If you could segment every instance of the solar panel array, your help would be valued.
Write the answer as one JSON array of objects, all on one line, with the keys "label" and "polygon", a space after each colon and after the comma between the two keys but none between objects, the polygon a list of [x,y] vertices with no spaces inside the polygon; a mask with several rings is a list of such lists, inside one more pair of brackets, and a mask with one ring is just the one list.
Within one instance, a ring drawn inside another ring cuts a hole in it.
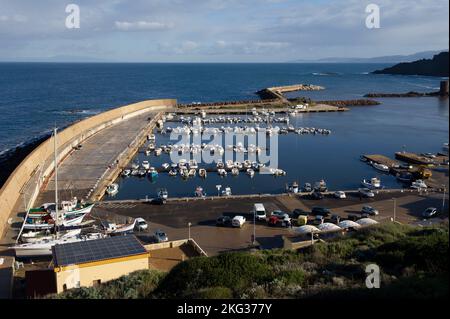
[{"label": "solar panel array", "polygon": [[134,235],[128,235],[126,236],[117,236],[100,239],[84,241],[66,244],[56,245],[52,247],[54,262],[55,266],[65,266],[103,260],[130,256],[145,253],[147,251]]}]

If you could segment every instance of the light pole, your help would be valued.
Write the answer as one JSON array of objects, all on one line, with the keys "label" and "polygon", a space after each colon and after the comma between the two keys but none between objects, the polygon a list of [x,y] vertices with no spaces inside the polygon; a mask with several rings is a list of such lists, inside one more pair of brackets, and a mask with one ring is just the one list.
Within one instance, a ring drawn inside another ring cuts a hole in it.
[{"label": "light pole", "polygon": [[253,213],[253,237],[252,244],[255,245],[256,241],[256,210],[254,210]]},{"label": "light pole", "polygon": [[444,213],[445,205],[446,188],[446,187],[447,186],[443,185],[443,193],[442,208],[442,212],[440,213]]},{"label": "light pole", "polygon": [[192,239],[191,238],[191,225],[192,225],[190,221],[188,224],[188,240]]},{"label": "light pole", "polygon": [[397,207],[396,202],[396,198],[391,199],[393,200],[394,207],[393,214],[393,220],[395,223],[396,219],[396,205]]}]

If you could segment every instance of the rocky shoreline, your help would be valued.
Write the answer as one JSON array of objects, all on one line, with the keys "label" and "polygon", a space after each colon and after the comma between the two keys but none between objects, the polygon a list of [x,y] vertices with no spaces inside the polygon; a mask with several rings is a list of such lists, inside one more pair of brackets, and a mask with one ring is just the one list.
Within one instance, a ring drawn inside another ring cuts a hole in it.
[{"label": "rocky shoreline", "polygon": [[384,98],[386,97],[390,98],[395,97],[395,98],[416,97],[433,97],[442,96],[442,95],[439,91],[437,92],[422,93],[411,91],[412,92],[402,93],[369,93],[364,96],[364,97],[371,98]]}]

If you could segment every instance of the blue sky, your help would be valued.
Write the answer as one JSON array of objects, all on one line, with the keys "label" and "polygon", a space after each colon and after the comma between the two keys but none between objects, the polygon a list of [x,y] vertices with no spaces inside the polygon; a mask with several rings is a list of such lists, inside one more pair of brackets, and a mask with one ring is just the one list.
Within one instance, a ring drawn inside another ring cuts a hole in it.
[{"label": "blue sky", "polygon": [[[38,60],[56,56],[63,57],[87,57],[104,61],[149,62],[281,62],[299,59],[313,59],[327,57],[369,57],[410,53],[448,48],[449,24],[449,5],[448,0],[253,0],[76,0],[69,1],[53,0],[0,0],[0,60]],[[366,14],[365,9],[370,2],[379,5],[381,10],[381,29],[367,29],[365,25]],[[81,29],[66,29],[65,24],[66,15],[65,8],[70,2],[80,6]]]}]

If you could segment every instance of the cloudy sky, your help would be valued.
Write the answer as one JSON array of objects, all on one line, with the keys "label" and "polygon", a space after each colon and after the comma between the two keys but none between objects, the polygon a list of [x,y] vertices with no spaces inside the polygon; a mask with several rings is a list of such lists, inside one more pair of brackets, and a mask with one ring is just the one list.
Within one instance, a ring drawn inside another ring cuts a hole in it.
[{"label": "cloudy sky", "polygon": [[[371,57],[385,55],[403,54],[448,48],[449,24],[449,0],[219,0],[74,0],[70,1],[54,0],[0,0],[0,61],[45,59],[51,57],[85,57],[101,61],[152,62],[282,62],[291,60],[330,57]],[[371,3],[379,5],[381,12],[381,29],[366,29],[366,6]],[[64,9],[71,2],[80,7],[80,29],[68,29],[65,25],[67,14]]]}]

